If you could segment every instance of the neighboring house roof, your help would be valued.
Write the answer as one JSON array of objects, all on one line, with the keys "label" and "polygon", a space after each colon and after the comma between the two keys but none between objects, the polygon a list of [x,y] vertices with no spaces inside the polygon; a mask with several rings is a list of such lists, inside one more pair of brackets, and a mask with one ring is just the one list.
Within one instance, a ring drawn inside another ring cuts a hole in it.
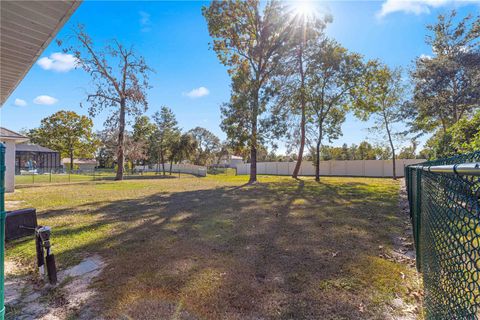
[{"label": "neighboring house roof", "polygon": [[58,152],[42,146],[34,144],[18,144],[16,147],[16,151],[27,152],[50,153],[58,153]]},{"label": "neighboring house roof", "polygon": [[1,44],[0,54],[1,58],[0,65],[0,108],[41,54],[64,24],[70,17],[82,1],[2,1],[1,8],[1,23],[0,36]]},{"label": "neighboring house roof", "polygon": [[239,156],[231,155],[224,155],[219,159],[222,160],[243,160],[243,157]]},{"label": "neighboring house roof", "polygon": [[[75,164],[82,164],[97,165],[97,161],[94,159],[74,159],[73,162]],[[62,161],[62,163],[70,163],[70,159],[68,158],[63,158]]]},{"label": "neighboring house roof", "polygon": [[28,137],[27,137],[16,132],[5,128],[4,127],[0,127],[0,139],[9,140],[13,140],[16,142],[25,142],[29,140]]}]

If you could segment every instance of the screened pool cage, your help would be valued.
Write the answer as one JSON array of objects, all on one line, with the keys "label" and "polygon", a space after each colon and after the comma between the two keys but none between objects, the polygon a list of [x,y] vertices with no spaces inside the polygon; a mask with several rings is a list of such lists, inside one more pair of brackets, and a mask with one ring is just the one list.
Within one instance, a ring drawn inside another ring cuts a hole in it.
[{"label": "screened pool cage", "polygon": [[15,161],[15,175],[30,174],[39,174],[52,172],[56,172],[62,169],[60,154],[55,151],[38,145],[28,144],[19,144],[16,146]]}]

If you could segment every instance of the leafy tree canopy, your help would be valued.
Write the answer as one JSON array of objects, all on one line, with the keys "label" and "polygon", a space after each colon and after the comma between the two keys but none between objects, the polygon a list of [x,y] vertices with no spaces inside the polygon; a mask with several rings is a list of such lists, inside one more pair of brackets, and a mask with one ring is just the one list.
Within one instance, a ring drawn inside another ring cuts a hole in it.
[{"label": "leafy tree canopy", "polygon": [[99,144],[98,140],[95,136],[92,130],[93,123],[91,119],[86,116],[80,115],[72,111],[67,111],[61,110],[52,115],[41,120],[41,124],[38,128],[30,130],[28,133],[31,142],[44,146],[61,153],[62,158],[70,158],[70,168],[73,169],[73,158],[92,158]]},{"label": "leafy tree canopy", "polygon": [[453,125],[443,134],[443,131],[439,131],[427,141],[425,149],[420,152],[421,156],[429,159],[433,159],[451,156],[461,153],[466,153],[480,150],[480,111],[477,111],[473,117],[464,117]]},{"label": "leafy tree canopy", "polygon": [[452,11],[449,15],[440,15],[436,23],[427,27],[431,32],[426,41],[432,48],[433,56],[421,56],[415,60],[415,67],[411,74],[414,84],[413,98],[404,114],[411,116],[413,131],[431,132],[436,130],[440,126],[445,134],[447,129],[465,116],[471,116],[480,106],[480,16],[468,15],[456,23],[456,11]]}]

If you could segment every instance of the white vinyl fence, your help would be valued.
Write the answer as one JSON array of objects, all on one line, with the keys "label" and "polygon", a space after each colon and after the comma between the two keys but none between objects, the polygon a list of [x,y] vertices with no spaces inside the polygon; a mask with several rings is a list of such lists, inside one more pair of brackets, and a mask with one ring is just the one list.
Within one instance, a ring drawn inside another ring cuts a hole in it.
[{"label": "white vinyl fence", "polygon": [[[320,161],[320,176],[351,176],[374,177],[393,177],[393,167],[392,160],[348,160],[344,161],[338,160],[333,160],[329,161]],[[276,175],[292,175],[296,162],[257,162],[257,174]],[[404,167],[408,165],[414,164],[426,161],[425,159],[396,159],[396,173],[397,177],[404,177]],[[299,175],[304,176],[315,176],[315,167],[311,161],[302,161]],[[250,163],[240,164],[236,166],[238,175],[243,175],[250,174]]]},{"label": "white vinyl fence", "polygon": [[[207,168],[203,166],[194,165],[190,164],[172,164],[172,173],[182,173],[191,174],[204,177],[207,175]],[[148,166],[135,166],[135,170],[138,172],[163,172],[162,164],[158,165]],[[170,171],[170,164],[165,162],[165,171],[168,172]]]}]

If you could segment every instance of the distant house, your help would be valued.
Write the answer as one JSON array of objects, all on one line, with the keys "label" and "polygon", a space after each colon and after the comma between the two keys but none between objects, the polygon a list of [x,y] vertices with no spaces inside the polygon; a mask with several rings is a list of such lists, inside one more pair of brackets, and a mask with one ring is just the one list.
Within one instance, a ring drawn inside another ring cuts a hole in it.
[{"label": "distant house", "polygon": [[15,160],[15,174],[30,173],[44,173],[59,170],[61,166],[59,152],[50,149],[39,145],[23,143],[16,145]]},{"label": "distant house", "polygon": [[[74,170],[87,171],[93,171],[98,165],[97,161],[94,159],[74,159],[73,162],[74,166]],[[62,161],[64,168],[69,169],[70,167],[70,158],[63,158]]]},{"label": "distant house", "polygon": [[15,164],[16,146],[20,143],[28,141],[28,137],[22,135],[18,133],[8,129],[0,127],[0,142],[4,143],[6,148],[5,151],[5,164],[6,168],[5,175],[5,188],[6,192],[13,192],[15,187]]},{"label": "distant house", "polygon": [[240,164],[244,164],[243,157],[239,156],[232,155],[231,157],[230,155],[229,167],[233,168]]},{"label": "distant house", "polygon": [[219,166],[223,167],[227,167],[234,168],[238,165],[244,163],[243,158],[244,157],[232,155],[226,155],[221,157],[219,162]]}]

